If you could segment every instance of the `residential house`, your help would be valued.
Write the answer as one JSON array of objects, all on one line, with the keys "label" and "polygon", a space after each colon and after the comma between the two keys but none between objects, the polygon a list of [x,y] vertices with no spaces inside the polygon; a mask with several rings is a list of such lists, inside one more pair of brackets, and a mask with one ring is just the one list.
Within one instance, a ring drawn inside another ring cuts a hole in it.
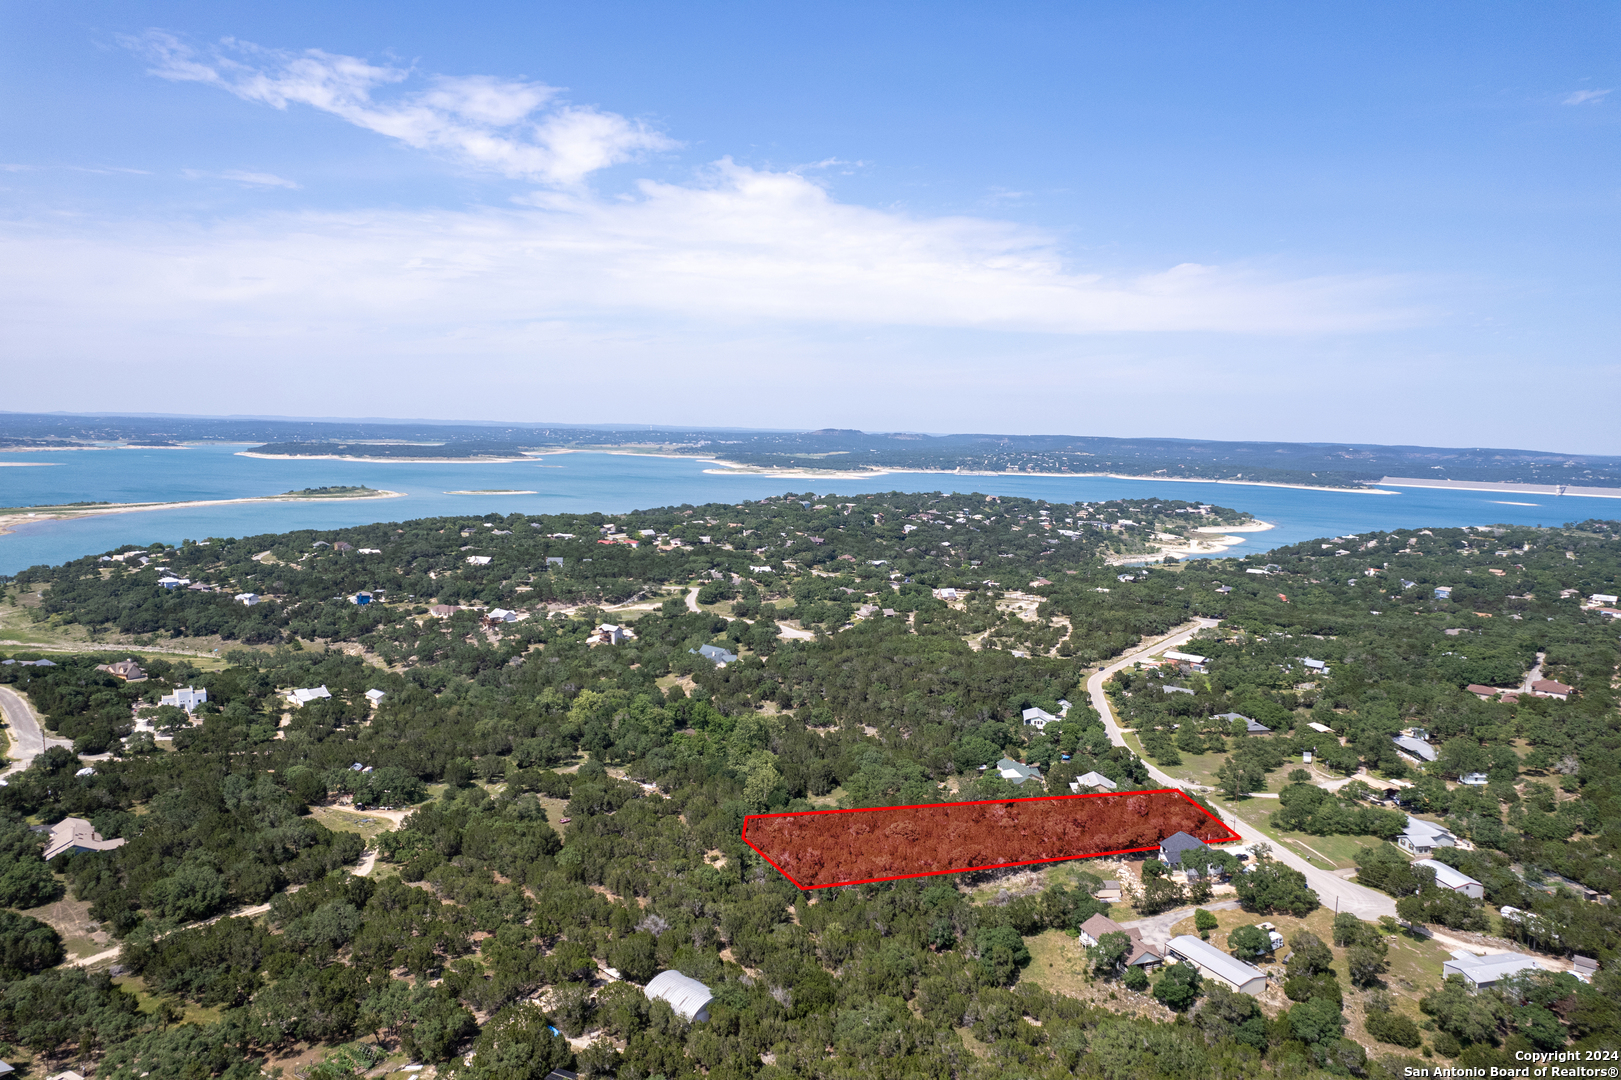
[{"label": "residential house", "polygon": [[1168,955],[1180,962],[1190,963],[1198,969],[1202,975],[1226,986],[1233,991],[1255,996],[1261,994],[1266,986],[1266,976],[1262,971],[1225,953],[1192,935],[1182,935],[1170,940],[1167,949]]},{"label": "residential house", "polygon": [[1161,842],[1158,855],[1161,862],[1174,869],[1180,869],[1198,874],[1208,873],[1210,863],[1204,858],[1213,854],[1214,850],[1201,840],[1185,832],[1179,831]]},{"label": "residential house", "polygon": [[1447,586],[1439,586],[1434,588],[1433,595],[1435,599],[1448,600],[1451,598],[1452,588]]},{"label": "residential house", "polygon": [[103,671],[127,682],[139,682],[147,680],[147,676],[143,669],[131,658],[124,661],[102,665],[97,665],[96,670]]},{"label": "residential house", "polygon": [[160,697],[159,704],[177,707],[183,709],[189,714],[193,712],[198,705],[206,703],[208,699],[207,690],[188,686],[183,688],[176,688],[171,694]]},{"label": "residential house", "polygon": [[1123,889],[1121,882],[1112,879],[1103,881],[1094,894],[1095,898],[1106,903],[1117,903],[1122,899]]},{"label": "residential house", "polygon": [[1543,679],[1531,682],[1531,690],[1534,696],[1551,698],[1559,700],[1567,700],[1570,694],[1574,691],[1573,687],[1554,680]]},{"label": "residential house", "polygon": [[1308,722],[1306,726],[1310,729],[1323,734],[1334,734],[1333,728],[1317,722]]},{"label": "residential house", "polygon": [[360,591],[348,598],[350,603],[360,606],[367,606],[372,602],[373,596],[370,592]]},{"label": "residential house", "polygon": [[706,644],[695,650],[688,650],[696,653],[713,662],[719,667],[727,664],[737,662],[738,655],[718,646],[711,644]]},{"label": "residential house", "polygon": [[295,707],[301,707],[310,702],[320,699],[330,699],[332,696],[324,684],[315,688],[304,688],[294,689],[288,692],[287,696],[291,705]]},{"label": "residential house", "polygon": [[51,827],[44,857],[47,862],[65,853],[108,851],[123,846],[127,841],[123,839],[104,840],[87,819],[67,817]]},{"label": "residential house", "polygon": [[383,700],[386,695],[384,691],[374,688],[367,691],[364,696],[374,705],[378,704]]},{"label": "residential house", "polygon": [[1233,590],[1230,586],[1221,585],[1215,590],[1218,594],[1225,595],[1230,594]]},{"label": "residential house", "polygon": [[260,595],[252,592],[245,592],[234,595],[233,599],[237,602],[249,607],[254,606],[262,601]]},{"label": "residential house", "polygon": [[1468,786],[1486,786],[1489,782],[1489,778],[1488,774],[1479,772],[1471,772],[1460,777],[1459,783]]},{"label": "residential house", "polygon": [[1194,692],[1192,689],[1181,687],[1161,684],[1159,688],[1166,693],[1179,693],[1192,695]]},{"label": "residential house", "polygon": [[1482,700],[1489,700],[1494,698],[1501,692],[1499,689],[1479,684],[1470,684],[1465,687],[1467,693],[1468,692],[1475,695]]},{"label": "residential house", "polygon": [[518,621],[518,613],[510,610],[498,607],[485,613],[482,621],[488,626],[494,626]]},{"label": "residential house", "polygon": [[490,564],[492,560],[491,556],[474,555],[466,557],[465,561],[469,564],[477,566],[482,566]]},{"label": "residential house", "polygon": [[1468,986],[1475,991],[1488,988],[1502,980],[1523,971],[1536,971],[1544,969],[1532,958],[1522,954],[1504,953],[1481,956],[1464,949],[1452,951],[1452,959],[1443,963],[1443,976],[1460,975]]},{"label": "residential house", "polygon": [[1446,864],[1433,859],[1423,859],[1414,863],[1414,867],[1422,867],[1434,871],[1437,885],[1475,899],[1482,899],[1484,894],[1483,884],[1477,880]]},{"label": "residential house", "polygon": [[436,604],[429,608],[429,614],[435,617],[442,618],[447,618],[455,614],[458,608],[452,605],[440,604]]},{"label": "residential house", "polygon": [[1327,674],[1329,669],[1325,662],[1308,657],[1303,657],[1299,659],[1307,669],[1319,674]]},{"label": "residential house", "polygon": [[1456,838],[1444,826],[1413,817],[1409,815],[1403,833],[1395,840],[1398,846],[1412,853],[1426,856],[1431,854],[1436,848],[1457,846]]},{"label": "residential house", "polygon": [[649,1001],[666,1001],[677,1015],[690,1022],[698,1023],[707,1022],[709,1018],[708,1006],[715,999],[712,991],[705,985],[674,970],[667,970],[660,973],[647,983],[644,992]]},{"label": "residential house", "polygon": [[1246,725],[1246,733],[1253,734],[1270,733],[1272,729],[1263,725],[1251,718],[1235,712],[1230,712],[1225,714],[1218,714],[1215,718],[1227,721],[1229,725],[1234,721],[1243,721]]},{"label": "residential house", "polygon": [[[590,644],[599,644],[616,645],[630,639],[631,633],[624,627],[613,624],[601,624],[594,631],[590,640]],[[737,659],[733,655],[732,660]]]},{"label": "residential house", "polygon": [[1132,946],[1125,959],[1125,967],[1151,967],[1163,963],[1164,955],[1159,949],[1143,941],[1141,929],[1123,927],[1104,915],[1098,914],[1092,916],[1081,925],[1078,934],[1079,942],[1088,947],[1094,947],[1106,933],[1125,933]]},{"label": "residential house", "polygon": [[1572,956],[1572,964],[1571,973],[1581,981],[1590,983],[1593,975],[1597,973],[1599,966],[1595,958],[1577,954]]},{"label": "residential house", "polygon": [[1033,780],[1039,782],[1043,779],[1039,770],[1009,758],[1005,757],[996,762],[996,767],[1000,776],[1016,786],[1023,785],[1026,781]]},{"label": "residential house", "polygon": [[1059,722],[1059,718],[1038,707],[1032,707],[1023,710],[1022,717],[1025,724],[1035,727],[1039,731],[1044,729],[1047,724]]},{"label": "residential house", "polygon": [[1107,777],[1095,771],[1090,771],[1075,778],[1069,785],[1071,791],[1078,793],[1083,789],[1090,788],[1099,788],[1111,791],[1117,789],[1117,784]]}]

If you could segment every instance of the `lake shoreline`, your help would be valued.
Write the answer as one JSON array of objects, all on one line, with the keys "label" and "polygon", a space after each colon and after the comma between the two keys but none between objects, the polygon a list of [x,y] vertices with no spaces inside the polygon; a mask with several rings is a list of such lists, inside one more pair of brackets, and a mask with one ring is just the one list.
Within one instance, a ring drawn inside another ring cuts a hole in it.
[{"label": "lake shoreline", "polygon": [[242,504],[291,503],[325,503],[367,501],[378,499],[406,497],[406,493],[381,490],[372,495],[310,496],[297,495],[259,496],[229,499],[141,503],[110,503],[79,508],[68,506],[45,507],[35,510],[24,507],[0,510],[0,536],[10,534],[17,525],[56,520],[69,520],[108,515]]}]

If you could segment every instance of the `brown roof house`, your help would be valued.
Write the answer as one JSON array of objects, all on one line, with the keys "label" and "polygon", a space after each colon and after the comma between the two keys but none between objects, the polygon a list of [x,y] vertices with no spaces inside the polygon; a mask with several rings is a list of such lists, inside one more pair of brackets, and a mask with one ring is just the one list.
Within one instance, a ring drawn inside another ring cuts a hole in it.
[{"label": "brown roof house", "polygon": [[62,854],[89,851],[105,851],[117,848],[125,844],[125,839],[104,840],[94,829],[89,821],[80,818],[68,817],[51,827],[49,842],[45,850],[44,858],[47,862]]},{"label": "brown roof house", "polygon": [[1531,691],[1536,696],[1553,698],[1566,701],[1575,688],[1554,680],[1536,680],[1531,683]]},{"label": "brown roof house", "polygon": [[1102,914],[1092,915],[1080,926],[1078,936],[1082,944],[1089,947],[1097,945],[1102,936],[1117,932],[1126,934],[1133,946],[1126,959],[1126,966],[1152,966],[1163,962],[1165,956],[1158,949],[1143,942],[1140,929],[1134,928],[1125,928]]},{"label": "brown roof house", "polygon": [[96,670],[102,671],[129,682],[138,682],[147,680],[147,676],[143,669],[132,659],[110,664],[97,665]]}]

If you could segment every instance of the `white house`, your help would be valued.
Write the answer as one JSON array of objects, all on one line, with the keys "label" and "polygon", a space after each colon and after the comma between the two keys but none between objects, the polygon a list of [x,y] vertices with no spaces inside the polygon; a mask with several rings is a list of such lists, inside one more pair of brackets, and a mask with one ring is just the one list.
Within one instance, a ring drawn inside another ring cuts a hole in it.
[{"label": "white house", "polygon": [[492,560],[492,556],[485,556],[476,555],[466,557],[466,562],[471,565],[480,566],[488,565]]},{"label": "white house", "polygon": [[589,641],[594,644],[603,644],[616,645],[630,639],[630,632],[624,627],[612,624],[600,624]]},{"label": "white house", "polygon": [[1402,848],[1417,855],[1429,855],[1438,847],[1457,847],[1456,838],[1443,826],[1416,818],[1409,815],[1403,834],[1397,838],[1396,843]]},{"label": "white house", "polygon": [[319,699],[328,699],[332,696],[324,685],[314,688],[304,688],[294,689],[288,692],[290,703],[296,707],[300,707],[312,701]]},{"label": "white house", "polygon": [[250,592],[244,592],[234,596],[235,601],[249,607],[256,605],[262,600],[258,594]]},{"label": "white house", "polygon": [[1484,890],[1482,883],[1446,864],[1433,859],[1423,859],[1414,863],[1414,867],[1422,867],[1434,871],[1437,885],[1476,899],[1482,899]]},{"label": "white house", "polygon": [[1473,991],[1490,987],[1500,980],[1523,971],[1533,971],[1544,970],[1531,957],[1521,954],[1505,953],[1480,956],[1463,949],[1457,949],[1450,955],[1454,958],[1443,963],[1443,976],[1460,975]]},{"label": "white house", "polygon": [[1043,730],[1048,723],[1058,723],[1059,718],[1038,707],[1031,707],[1022,711],[1023,722],[1034,727],[1038,730]]},{"label": "white house", "polygon": [[199,705],[208,701],[207,689],[198,689],[188,686],[183,688],[177,688],[173,693],[160,697],[159,704],[182,708],[189,714]]},{"label": "white house", "polygon": [[1208,664],[1208,658],[1203,656],[1174,650],[1168,650],[1162,654],[1164,658],[1198,665]]},{"label": "white house", "polygon": [[674,970],[667,970],[660,973],[647,983],[644,992],[649,1001],[666,1001],[681,1018],[691,1022],[702,1023],[709,1019],[708,1005],[713,1001],[714,995],[707,986]]},{"label": "white house", "polygon": [[1334,734],[1333,729],[1326,725],[1316,722],[1308,722],[1306,726],[1312,730],[1324,734]]},{"label": "white house", "polygon": [[1113,791],[1117,788],[1117,784],[1107,777],[1095,771],[1090,771],[1075,778],[1069,785],[1071,791],[1078,793],[1084,788],[1100,788]]},{"label": "white house", "polygon": [[1206,977],[1221,983],[1234,991],[1254,996],[1261,994],[1266,987],[1266,976],[1262,971],[1225,953],[1192,935],[1182,935],[1172,939],[1167,946],[1168,954],[1179,961],[1192,964]]},{"label": "white house", "polygon": [[364,696],[374,704],[380,703],[386,695],[384,691],[375,688],[367,690]]},{"label": "white house", "polygon": [[1489,777],[1486,773],[1476,772],[1471,772],[1460,777],[1459,783],[1468,786],[1486,786],[1489,782]]}]

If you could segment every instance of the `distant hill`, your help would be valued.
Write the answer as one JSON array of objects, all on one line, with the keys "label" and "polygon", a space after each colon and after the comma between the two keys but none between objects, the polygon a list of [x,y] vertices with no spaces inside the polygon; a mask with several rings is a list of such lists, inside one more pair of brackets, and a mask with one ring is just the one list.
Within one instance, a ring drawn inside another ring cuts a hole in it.
[{"label": "distant hill", "polygon": [[240,418],[80,416],[0,413],[0,447],[32,448],[114,442],[144,444],[213,441],[257,443],[256,452],[293,456],[434,457],[462,458],[503,457],[541,449],[631,448],[652,451],[703,454],[744,466],[850,470],[881,469],[1056,473],[1116,473],[1129,475],[1261,481],[1347,487],[1374,483],[1387,474],[1449,480],[1604,486],[1621,485],[1621,457],[1496,448],[1456,448],[1337,443],[1235,442],[1165,438],[1108,438],[1072,435],[870,433],[845,429],[798,431],[444,423],[421,421],[317,421]]}]

